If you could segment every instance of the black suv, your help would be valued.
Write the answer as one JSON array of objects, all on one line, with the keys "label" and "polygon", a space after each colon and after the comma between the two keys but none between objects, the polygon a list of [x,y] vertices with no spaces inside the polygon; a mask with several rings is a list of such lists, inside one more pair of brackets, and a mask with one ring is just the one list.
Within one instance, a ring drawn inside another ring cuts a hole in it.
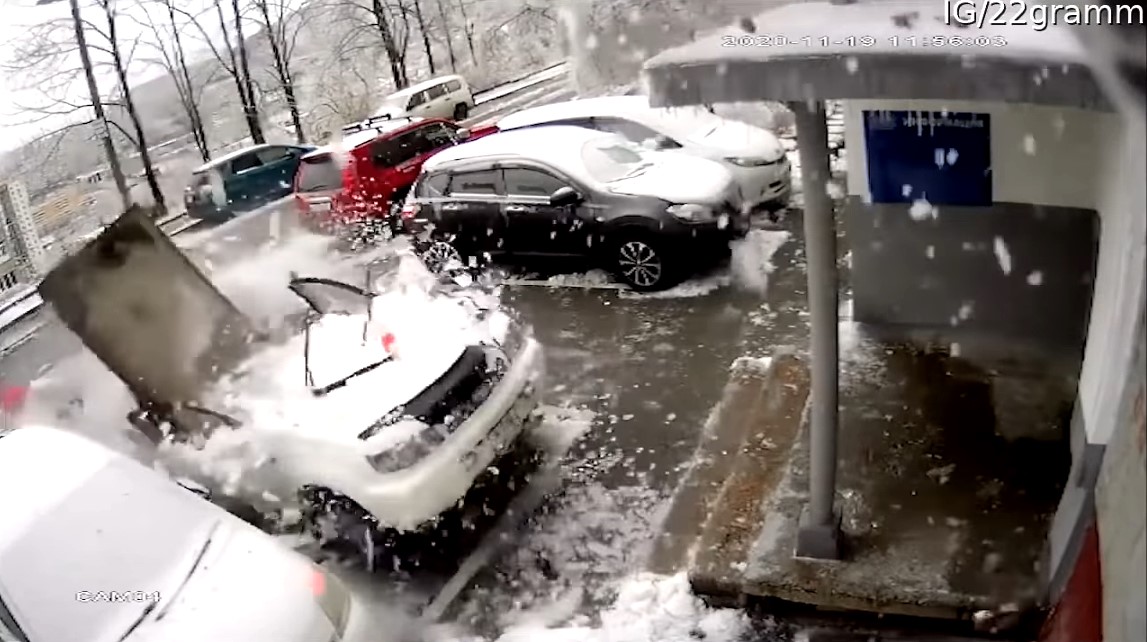
[{"label": "black suv", "polygon": [[414,235],[427,263],[435,269],[453,261],[472,266],[486,258],[511,262],[542,257],[586,259],[613,272],[635,290],[649,291],[667,288],[728,252],[728,242],[748,232],[748,215],[740,211],[733,177],[720,164],[692,156],[645,149],[618,136],[570,126],[548,126],[493,134],[480,140],[441,151],[427,161],[402,211],[403,226]]}]

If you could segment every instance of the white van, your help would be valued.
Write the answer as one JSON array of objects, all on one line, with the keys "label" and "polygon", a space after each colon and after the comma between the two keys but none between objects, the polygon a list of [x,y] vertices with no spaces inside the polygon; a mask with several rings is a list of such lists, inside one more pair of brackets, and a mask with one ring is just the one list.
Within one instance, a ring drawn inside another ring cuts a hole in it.
[{"label": "white van", "polygon": [[450,119],[459,122],[466,119],[475,105],[473,94],[465,79],[457,74],[437,78],[416,84],[388,96],[373,117],[418,117]]},{"label": "white van", "polygon": [[266,535],[141,464],[74,433],[40,426],[26,426],[0,435],[0,504],[5,512],[0,524],[0,642],[307,642],[358,642],[381,639],[364,605],[337,577]]}]

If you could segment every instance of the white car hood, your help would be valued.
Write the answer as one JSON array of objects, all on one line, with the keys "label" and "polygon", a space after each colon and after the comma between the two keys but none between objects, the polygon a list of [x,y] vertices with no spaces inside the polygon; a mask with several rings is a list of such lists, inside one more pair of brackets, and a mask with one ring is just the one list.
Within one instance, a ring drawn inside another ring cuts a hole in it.
[{"label": "white car hood", "polygon": [[227,521],[217,531],[202,560],[192,574],[177,578],[168,591],[175,591],[185,577],[187,582],[167,606],[164,602],[125,642],[221,642],[267,640],[287,642],[331,639],[335,629],[316,601],[317,582],[314,569],[303,556],[281,546],[263,533]]},{"label": "white car hood", "polygon": [[[236,409],[241,423],[263,433],[303,432],[314,438],[338,441],[356,438],[362,431],[430,386],[456,362],[466,347],[494,337],[490,325],[479,323],[461,298],[437,295],[418,291],[386,293],[375,298],[370,320],[364,315],[327,315],[311,328],[310,367],[314,378],[312,387],[305,382],[304,335],[295,336],[286,343],[265,348],[243,369],[249,375],[225,381],[216,392],[225,400],[217,405]],[[313,395],[310,388],[321,388],[382,360],[390,353],[391,359],[321,396]],[[382,339],[388,333],[394,338],[389,353]],[[368,326],[365,341],[362,333],[364,322]]]},{"label": "white car hood", "polygon": [[771,162],[785,156],[785,149],[774,134],[764,129],[736,121],[727,120],[719,126],[708,131],[703,131],[689,138],[696,144],[713,149],[723,157],[741,157],[758,158]]},{"label": "white car hood", "polygon": [[662,153],[654,163],[643,172],[633,177],[611,182],[607,186],[613,193],[641,196],[649,196],[663,199],[673,203],[720,204],[727,199],[732,189],[733,176],[722,164],[713,161],[684,154]]}]

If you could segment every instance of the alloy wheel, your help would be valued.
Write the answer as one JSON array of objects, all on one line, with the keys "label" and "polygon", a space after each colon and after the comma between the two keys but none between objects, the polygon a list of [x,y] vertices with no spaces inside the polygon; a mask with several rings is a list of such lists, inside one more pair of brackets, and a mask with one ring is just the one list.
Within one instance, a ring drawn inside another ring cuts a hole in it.
[{"label": "alloy wheel", "polygon": [[625,279],[634,285],[643,288],[649,288],[654,286],[662,279],[663,269],[661,257],[653,247],[647,243],[637,240],[632,240],[624,243],[618,248],[618,262],[620,270]]},{"label": "alloy wheel", "polygon": [[438,273],[454,264],[458,266],[464,266],[465,264],[459,251],[452,245],[444,241],[434,241],[430,246],[423,254],[423,259],[428,268],[433,272]]}]

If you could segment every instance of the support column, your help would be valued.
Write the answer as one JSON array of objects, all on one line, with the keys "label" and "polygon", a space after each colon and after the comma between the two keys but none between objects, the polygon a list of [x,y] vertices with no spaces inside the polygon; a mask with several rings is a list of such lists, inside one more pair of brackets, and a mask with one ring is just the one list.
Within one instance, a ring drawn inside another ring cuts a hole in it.
[{"label": "support column", "polygon": [[807,268],[807,286],[811,331],[810,499],[800,518],[796,556],[838,560],[840,554],[840,516],[834,505],[837,462],[838,400],[838,278],[836,252],[836,230],[832,200],[826,191],[830,172],[826,110],[823,102],[795,102],[789,105],[795,115],[804,204],[804,222]]}]

